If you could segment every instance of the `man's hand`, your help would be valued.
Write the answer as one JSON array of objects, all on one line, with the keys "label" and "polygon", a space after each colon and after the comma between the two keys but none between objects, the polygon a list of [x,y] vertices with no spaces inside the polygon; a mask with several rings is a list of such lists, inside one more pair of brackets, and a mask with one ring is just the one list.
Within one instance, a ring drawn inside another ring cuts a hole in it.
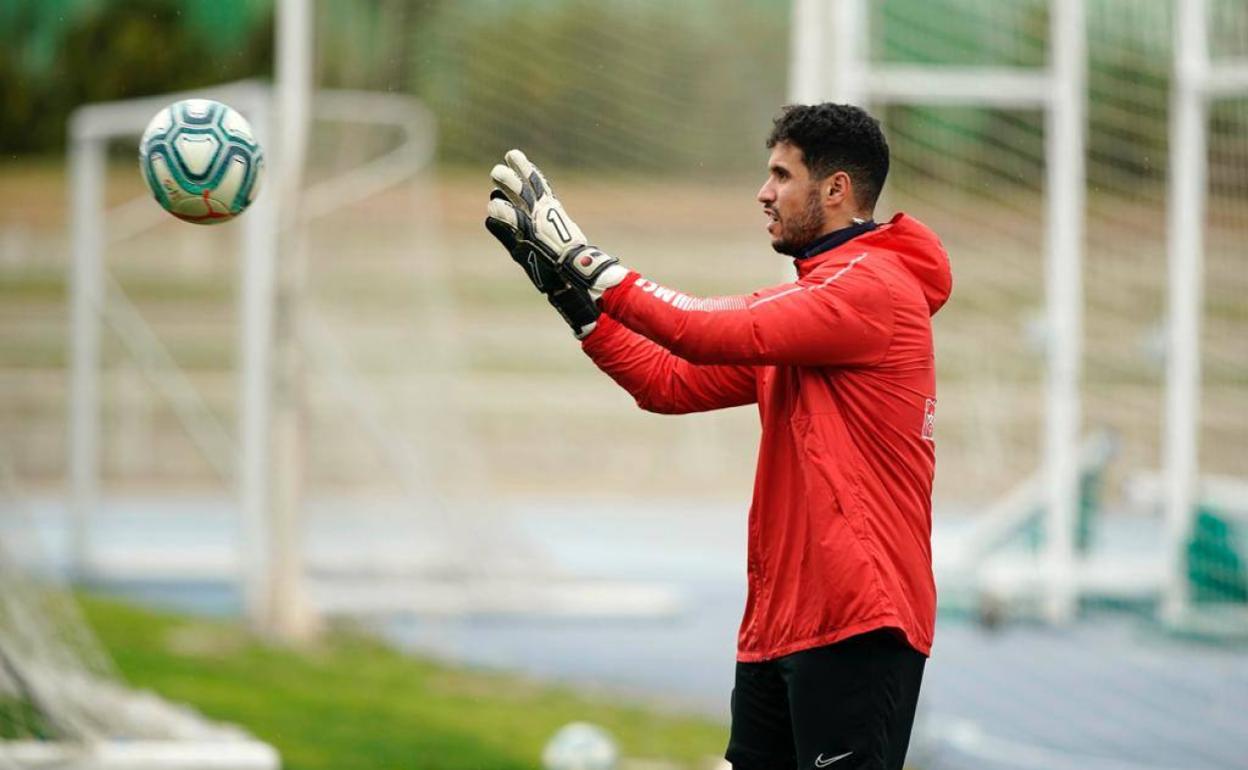
[{"label": "man's hand", "polygon": [[[545,257],[570,284],[587,290],[593,301],[600,299],[604,291],[622,281],[628,272],[615,258],[589,245],[582,231],[567,214],[542,173],[520,150],[513,149],[505,155],[505,164],[496,165],[490,173],[497,189],[503,193],[503,199],[491,197],[489,219],[512,220],[518,223],[518,229],[528,239],[540,257]],[[505,212],[508,208],[515,212],[513,217]],[[530,270],[531,277],[537,273]]]},{"label": "man's hand", "polygon": [[586,289],[569,283],[559,272],[556,264],[545,254],[534,233],[531,218],[507,202],[504,194],[496,189],[492,194],[487,209],[486,228],[505,246],[514,261],[519,264],[536,288],[543,294],[569,325],[578,339],[584,339],[595,327],[600,311]]}]

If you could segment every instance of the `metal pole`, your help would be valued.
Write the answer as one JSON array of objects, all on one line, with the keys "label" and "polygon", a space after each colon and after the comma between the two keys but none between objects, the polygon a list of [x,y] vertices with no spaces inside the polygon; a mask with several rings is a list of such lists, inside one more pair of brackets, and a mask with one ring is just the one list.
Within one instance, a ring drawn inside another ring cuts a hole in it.
[{"label": "metal pole", "polygon": [[1046,116],[1047,187],[1046,288],[1048,314],[1047,417],[1045,433],[1045,466],[1047,470],[1048,518],[1046,533],[1046,558],[1049,581],[1045,612],[1050,621],[1059,623],[1071,620],[1075,611],[1073,538],[1079,501],[1079,470],[1077,461],[1081,415],[1080,392],[1082,341],[1082,257],[1085,180],[1084,143],[1086,59],[1085,21],[1080,0],[1055,0],[1052,16],[1050,52],[1052,100]]},{"label": "metal pole", "polygon": [[279,255],[276,277],[272,443],[268,622],[266,631],[281,639],[295,640],[312,634],[315,620],[303,590],[300,515],[303,493],[305,425],[303,412],[305,405],[303,356],[300,346],[300,317],[306,270],[301,210],[302,170],[306,150],[311,92],[312,0],[280,0],[277,7],[277,123],[281,144],[275,144],[275,190],[280,207],[278,211]]},{"label": "metal pole", "polygon": [[866,47],[866,34],[868,9],[862,0],[833,0],[832,17],[831,79],[829,97],[833,102],[859,105],[865,99]]},{"label": "metal pole", "polygon": [[[789,81],[789,103],[812,104],[829,100],[840,103],[856,103],[865,96],[865,63],[859,60],[863,49],[857,40],[864,35],[867,17],[861,0],[794,0],[792,11],[791,49]],[[787,266],[780,271],[782,280],[793,280],[792,268]]]},{"label": "metal pole", "polygon": [[88,577],[90,570],[90,523],[99,503],[100,369],[100,314],[103,292],[103,249],[104,237],[101,210],[104,176],[104,146],[102,140],[80,136],[78,121],[72,121],[70,132],[70,197],[72,258],[70,279],[71,301],[71,367],[69,443],[71,569],[77,579]]},{"label": "metal pole", "polygon": [[828,25],[827,0],[794,0],[792,4],[792,19],[790,33],[790,61],[788,87],[788,99],[789,103],[806,104],[820,101],[826,92],[827,70],[825,35]]},{"label": "metal pole", "polygon": [[1202,90],[1208,70],[1206,0],[1174,0],[1176,31],[1170,132],[1170,176],[1168,203],[1168,320],[1165,419],[1163,439],[1164,495],[1167,553],[1167,576],[1161,607],[1163,621],[1174,623],[1182,615],[1188,603],[1187,564],[1184,554],[1196,501],[1200,404],[1200,339],[1207,162],[1206,146],[1207,104]]},{"label": "metal pole", "polygon": [[[242,218],[240,259],[241,287],[240,352],[239,469],[236,475],[241,513],[240,539],[244,605],[248,620],[255,628],[265,628],[270,613],[267,570],[271,541],[269,521],[269,469],[272,409],[272,375],[273,317],[275,263],[278,246],[273,194],[262,193]],[[258,140],[266,147],[273,147],[271,127],[269,95],[267,89],[258,98],[250,119]]]}]

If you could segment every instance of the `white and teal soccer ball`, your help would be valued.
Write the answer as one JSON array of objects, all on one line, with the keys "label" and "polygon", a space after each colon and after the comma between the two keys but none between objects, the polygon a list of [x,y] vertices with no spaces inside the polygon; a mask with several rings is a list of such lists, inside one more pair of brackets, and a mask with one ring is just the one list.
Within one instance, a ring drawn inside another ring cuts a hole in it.
[{"label": "white and teal soccer ball", "polygon": [[250,125],[238,112],[219,102],[203,99],[190,99],[177,102],[160,111],[149,123],[140,143],[140,169],[157,203],[179,219],[198,224],[216,224],[229,221],[241,213],[252,203],[259,189],[264,169],[263,153]]},{"label": "white and teal soccer ball", "polygon": [[545,747],[542,758],[545,770],[615,770],[619,759],[619,752],[610,734],[600,727],[584,722],[573,722],[560,729]]}]

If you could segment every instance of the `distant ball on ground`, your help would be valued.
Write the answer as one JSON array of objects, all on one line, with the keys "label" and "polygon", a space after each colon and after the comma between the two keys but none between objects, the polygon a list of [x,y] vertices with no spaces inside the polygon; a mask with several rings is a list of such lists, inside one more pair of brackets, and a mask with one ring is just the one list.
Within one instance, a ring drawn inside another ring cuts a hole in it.
[{"label": "distant ball on ground", "polygon": [[619,759],[618,748],[609,733],[600,727],[584,722],[573,722],[562,727],[546,745],[542,757],[545,770],[615,770]]},{"label": "distant ball on ground", "polygon": [[216,224],[228,221],[242,213],[253,201],[259,189],[264,169],[263,152],[248,121],[227,105],[207,99],[190,99],[177,102],[161,110],[149,123],[140,142],[140,169],[157,203],[179,219],[198,224]]}]

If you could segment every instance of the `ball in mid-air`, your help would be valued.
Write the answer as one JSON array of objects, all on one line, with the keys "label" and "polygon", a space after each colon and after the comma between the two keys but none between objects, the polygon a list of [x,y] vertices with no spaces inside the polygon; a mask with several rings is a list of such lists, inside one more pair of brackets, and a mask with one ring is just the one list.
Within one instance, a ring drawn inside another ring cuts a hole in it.
[{"label": "ball in mid-air", "polygon": [[619,757],[619,753],[615,743],[607,732],[601,728],[585,722],[573,722],[562,727],[551,739],[543,751],[542,759],[545,770],[615,770]]},{"label": "ball in mid-air", "polygon": [[177,102],[161,110],[149,123],[141,139],[139,156],[141,171],[157,202],[180,220],[200,224],[215,224],[228,221],[241,213],[252,203],[259,189],[264,167],[263,153],[250,125],[238,112],[219,102],[203,99],[190,99]]}]

